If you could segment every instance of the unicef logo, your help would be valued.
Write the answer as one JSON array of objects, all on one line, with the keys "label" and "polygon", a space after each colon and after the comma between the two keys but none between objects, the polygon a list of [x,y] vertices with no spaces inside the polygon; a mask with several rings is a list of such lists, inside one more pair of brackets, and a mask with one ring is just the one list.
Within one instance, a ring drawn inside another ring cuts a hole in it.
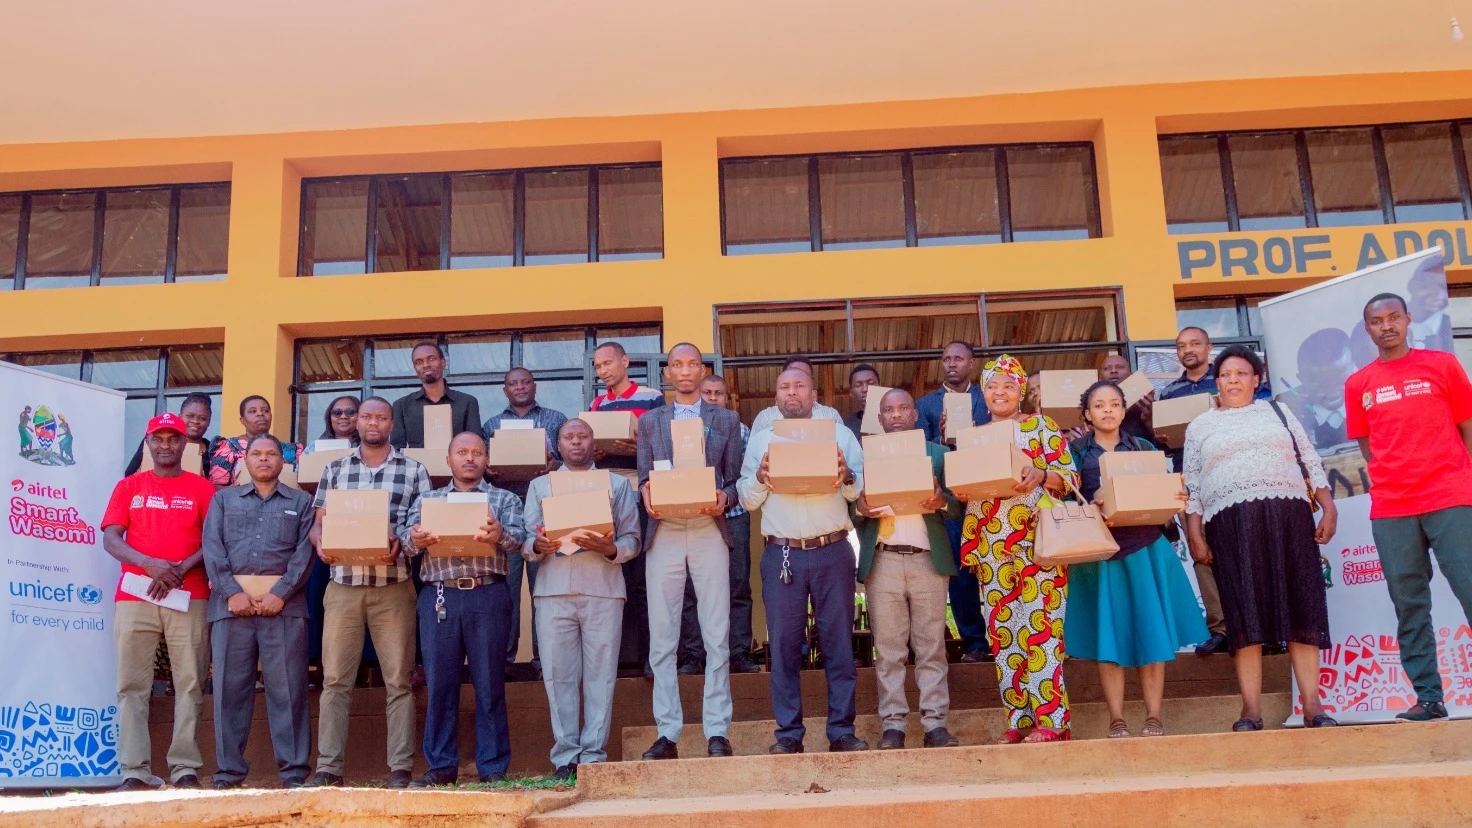
[{"label": "unicef logo", "polygon": [[88,585],[83,585],[78,590],[77,595],[81,603],[88,605],[98,605],[102,600],[102,594],[100,590],[94,586]]}]

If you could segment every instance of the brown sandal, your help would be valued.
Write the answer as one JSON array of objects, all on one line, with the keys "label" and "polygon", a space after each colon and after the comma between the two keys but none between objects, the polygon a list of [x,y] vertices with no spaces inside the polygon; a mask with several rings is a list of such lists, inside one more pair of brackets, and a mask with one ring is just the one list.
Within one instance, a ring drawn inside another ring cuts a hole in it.
[{"label": "brown sandal", "polygon": [[1109,722],[1108,738],[1113,739],[1124,738],[1128,738],[1132,735],[1125,720],[1121,719],[1116,719]]},{"label": "brown sandal", "polygon": [[1140,736],[1145,737],[1153,737],[1164,736],[1165,732],[1162,721],[1158,718],[1154,717],[1147,717],[1140,731]]}]

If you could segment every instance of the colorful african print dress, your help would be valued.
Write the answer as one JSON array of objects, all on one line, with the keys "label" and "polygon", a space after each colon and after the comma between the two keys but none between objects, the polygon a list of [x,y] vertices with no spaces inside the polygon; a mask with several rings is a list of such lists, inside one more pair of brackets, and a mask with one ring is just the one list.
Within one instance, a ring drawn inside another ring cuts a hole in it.
[{"label": "colorful african print dress", "polygon": [[[969,501],[962,529],[961,564],[977,575],[986,610],[988,634],[997,667],[1002,700],[1009,711],[1010,727],[1019,731],[1031,726],[1067,730],[1070,718],[1062,668],[1066,568],[1041,567],[1032,560],[1037,506],[1045,491],[1041,486],[1030,493],[999,500]],[[1068,445],[1055,422],[1045,416],[1029,415],[1017,422],[1017,443],[1038,468],[1068,476],[1076,486],[1080,483]]]}]

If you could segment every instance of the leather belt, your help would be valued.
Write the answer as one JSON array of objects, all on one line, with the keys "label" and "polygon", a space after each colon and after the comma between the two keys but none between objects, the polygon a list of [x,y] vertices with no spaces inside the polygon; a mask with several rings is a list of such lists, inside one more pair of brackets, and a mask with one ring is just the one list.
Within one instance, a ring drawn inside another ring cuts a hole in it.
[{"label": "leather belt", "polygon": [[908,545],[893,545],[882,543],[876,543],[877,550],[901,554],[928,554],[930,550]]},{"label": "leather belt", "polygon": [[848,531],[840,530],[829,534],[811,538],[800,539],[771,536],[763,536],[766,543],[781,546],[785,546],[802,550],[812,550],[847,539]]},{"label": "leather belt", "polygon": [[505,582],[505,576],[497,574],[490,574],[482,576],[466,576],[447,580],[440,582],[444,587],[462,590],[470,590],[485,585]]}]

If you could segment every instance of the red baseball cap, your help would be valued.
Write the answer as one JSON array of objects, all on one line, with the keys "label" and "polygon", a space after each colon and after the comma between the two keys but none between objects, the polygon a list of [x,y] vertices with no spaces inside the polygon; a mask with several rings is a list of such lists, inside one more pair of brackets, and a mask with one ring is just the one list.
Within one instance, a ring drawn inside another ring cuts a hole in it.
[{"label": "red baseball cap", "polygon": [[167,412],[149,419],[145,435],[150,435],[160,431],[174,431],[181,434],[187,434],[184,422],[177,414]]}]

